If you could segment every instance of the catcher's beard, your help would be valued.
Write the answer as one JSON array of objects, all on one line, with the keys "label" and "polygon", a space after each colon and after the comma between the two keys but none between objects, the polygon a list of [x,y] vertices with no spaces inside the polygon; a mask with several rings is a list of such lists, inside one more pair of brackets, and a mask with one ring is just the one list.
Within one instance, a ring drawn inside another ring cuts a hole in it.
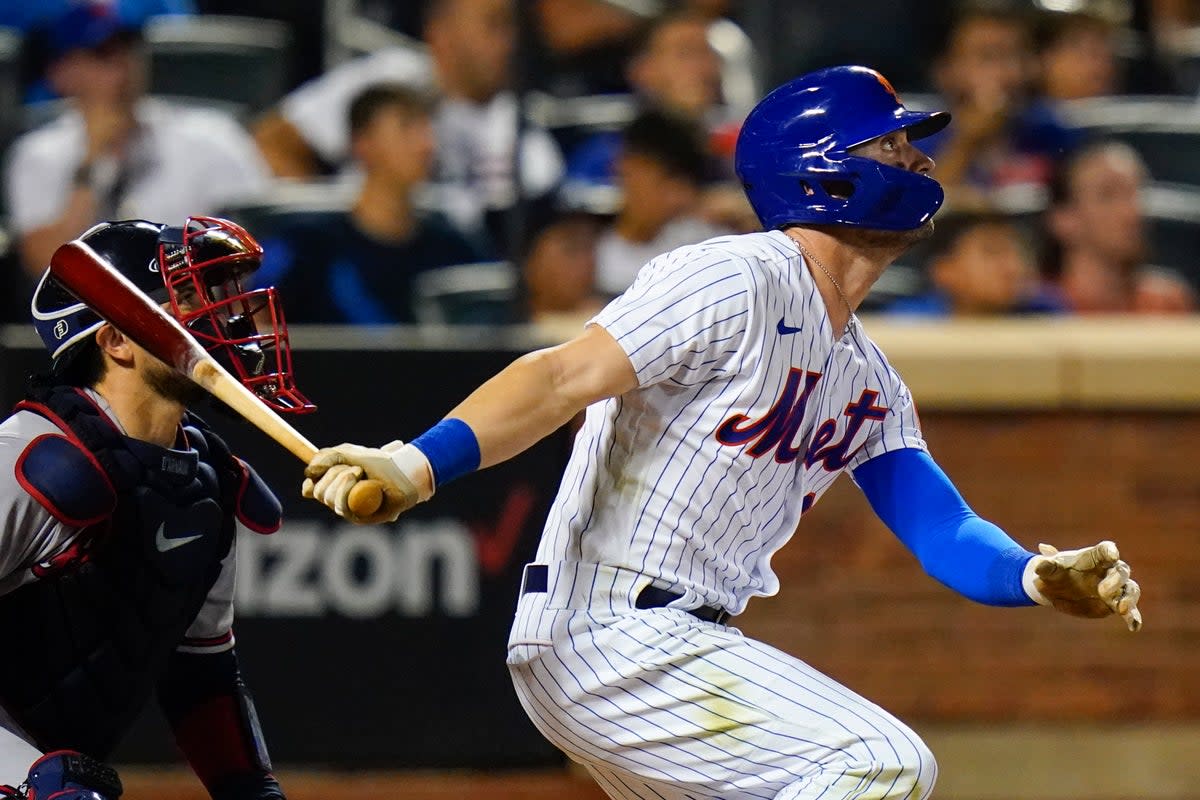
[{"label": "catcher's beard", "polygon": [[157,359],[153,359],[146,364],[145,380],[148,387],[161,398],[187,406],[192,406],[207,396],[206,391],[188,377]]}]

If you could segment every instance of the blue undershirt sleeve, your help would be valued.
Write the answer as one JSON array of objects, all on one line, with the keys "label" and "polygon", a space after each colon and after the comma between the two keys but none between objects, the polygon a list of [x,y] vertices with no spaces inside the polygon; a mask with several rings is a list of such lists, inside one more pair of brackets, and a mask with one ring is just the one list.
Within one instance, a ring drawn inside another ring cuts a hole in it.
[{"label": "blue undershirt sleeve", "polygon": [[1022,586],[1022,575],[1026,564],[1033,555],[1011,539],[1003,530],[975,514],[946,475],[928,453],[913,447],[891,451],[869,460],[854,470],[853,476],[879,517],[917,558],[927,574],[969,599],[992,606],[1017,606],[1034,605]]}]

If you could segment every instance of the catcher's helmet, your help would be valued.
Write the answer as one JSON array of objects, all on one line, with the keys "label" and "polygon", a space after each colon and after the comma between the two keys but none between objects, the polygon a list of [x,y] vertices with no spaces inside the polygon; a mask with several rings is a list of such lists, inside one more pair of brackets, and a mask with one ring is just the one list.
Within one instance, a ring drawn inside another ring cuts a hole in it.
[{"label": "catcher's helmet", "polygon": [[849,154],[850,148],[889,133],[907,129],[910,141],[940,132],[951,120],[948,112],[910,112],[901,103],[890,83],[877,71],[862,66],[841,66],[814,71],[772,90],[749,114],[741,129],[736,146],[735,167],[752,207],[766,229],[775,229],[790,223],[837,224],[885,230],[911,230],[927,222],[944,201],[942,187],[930,177]]},{"label": "catcher's helmet", "polygon": [[[245,291],[240,280],[261,265],[262,248],[247,231],[228,220],[191,216],[181,228],[138,220],[99,223],[79,237],[156,303],[170,303],[170,312],[191,334],[267,404],[280,411],[310,411],[316,409],[295,387],[286,325],[274,287]],[[35,290],[31,306],[34,324],[53,361],[52,372],[61,375],[89,344],[104,320],[74,296],[47,269]],[[256,323],[268,322],[272,328],[260,332]]]}]

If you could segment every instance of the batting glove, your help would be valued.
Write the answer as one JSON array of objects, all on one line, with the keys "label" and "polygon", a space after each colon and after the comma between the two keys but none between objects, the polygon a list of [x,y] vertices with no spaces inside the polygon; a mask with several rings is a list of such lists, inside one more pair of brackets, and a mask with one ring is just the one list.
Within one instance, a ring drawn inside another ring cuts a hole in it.
[{"label": "batting glove", "polygon": [[1030,560],[1024,572],[1025,589],[1035,601],[1074,616],[1098,618],[1116,614],[1122,617],[1130,631],[1137,631],[1142,626],[1142,617],[1137,607],[1141,588],[1130,577],[1130,566],[1121,559],[1116,545],[1110,541],[1103,541],[1091,547],[1061,552],[1047,544],[1039,544],[1039,555]]},{"label": "batting glove", "polygon": [[[305,469],[306,477],[302,485],[302,495],[322,503],[341,517],[357,524],[376,524],[395,521],[399,515],[433,496],[432,470],[424,454],[414,447],[396,440],[380,448],[370,448],[349,444],[318,450]],[[348,501],[351,490],[364,477],[380,481],[383,485],[383,501],[375,513],[365,516],[355,514]]]}]

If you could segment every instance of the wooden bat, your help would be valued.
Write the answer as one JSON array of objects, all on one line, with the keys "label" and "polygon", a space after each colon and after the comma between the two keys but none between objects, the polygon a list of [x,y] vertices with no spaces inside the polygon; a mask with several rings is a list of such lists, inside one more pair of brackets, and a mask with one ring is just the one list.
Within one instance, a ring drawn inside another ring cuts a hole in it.
[{"label": "wooden bat", "polygon": [[[155,356],[186,375],[305,463],[315,455],[317,448],[227,371],[169,314],[151,300],[84,242],[76,240],[60,246],[52,256],[50,268],[51,274],[83,302],[120,331]],[[351,490],[348,501],[351,511],[360,516],[369,516],[378,510],[383,500],[382,483],[372,480],[359,480]]]}]

